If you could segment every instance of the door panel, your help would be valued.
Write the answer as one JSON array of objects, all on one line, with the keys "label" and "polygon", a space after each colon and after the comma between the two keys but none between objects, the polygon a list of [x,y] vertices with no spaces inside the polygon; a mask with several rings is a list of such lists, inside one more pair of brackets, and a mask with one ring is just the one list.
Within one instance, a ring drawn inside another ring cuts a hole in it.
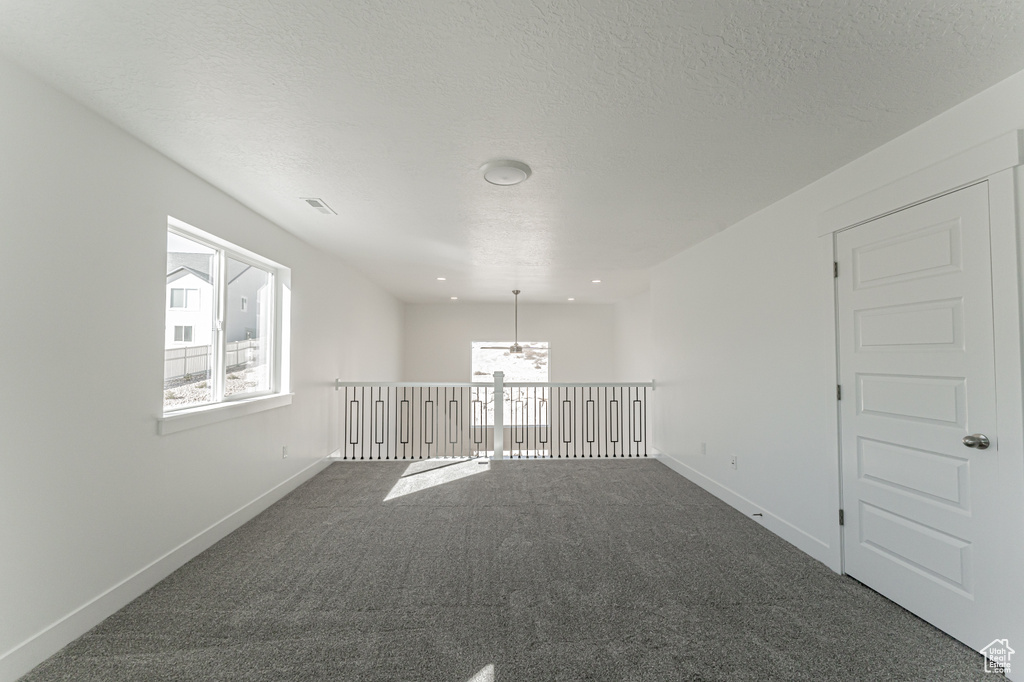
[{"label": "door panel", "polygon": [[857,347],[859,351],[873,350],[917,351],[926,348],[938,350],[954,350],[963,348],[963,321],[962,300],[950,299],[921,303],[862,310],[857,311],[854,319]]},{"label": "door panel", "polygon": [[931,524],[923,524],[880,507],[861,501],[859,505],[860,515],[860,544],[927,578],[932,579],[966,596],[972,594],[969,576],[971,543],[965,540],[938,530]]},{"label": "door panel", "polygon": [[853,250],[853,260],[854,290],[920,279],[962,270],[960,223],[955,220],[940,224],[929,226],[891,238],[864,245]]},{"label": "door panel", "polygon": [[967,509],[967,479],[969,462],[965,459],[916,448],[860,438],[858,442],[858,455],[857,478],[880,486],[888,486],[907,495],[950,505],[958,509]]},{"label": "door panel", "polygon": [[[844,389],[840,409],[843,498],[847,512],[843,535],[845,572],[977,649],[1000,635],[989,630],[999,605],[998,530],[1001,526],[997,495],[998,473],[989,224],[987,184],[981,183],[836,234],[840,382]],[[965,448],[962,438],[971,433],[985,433],[994,444],[987,450]]]}]

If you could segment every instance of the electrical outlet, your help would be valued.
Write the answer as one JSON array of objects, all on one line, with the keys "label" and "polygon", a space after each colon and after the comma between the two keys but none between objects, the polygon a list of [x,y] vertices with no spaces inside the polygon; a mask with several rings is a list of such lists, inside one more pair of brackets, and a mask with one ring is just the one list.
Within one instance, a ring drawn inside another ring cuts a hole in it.
[{"label": "electrical outlet", "polygon": [[706,442],[701,441],[701,455],[706,455],[707,453],[707,446]]},{"label": "electrical outlet", "polygon": [[286,460],[289,456],[288,452],[288,448],[287,446],[283,446],[282,451],[282,458]]},{"label": "electrical outlet", "polygon": [[731,457],[731,466],[734,470],[738,468],[737,463],[737,456],[733,455]]}]

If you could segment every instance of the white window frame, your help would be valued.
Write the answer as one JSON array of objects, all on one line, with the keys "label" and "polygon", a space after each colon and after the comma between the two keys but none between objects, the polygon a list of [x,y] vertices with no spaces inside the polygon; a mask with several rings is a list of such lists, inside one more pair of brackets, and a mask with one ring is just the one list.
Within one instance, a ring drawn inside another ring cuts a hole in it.
[{"label": "white window frame", "polygon": [[[496,346],[500,345],[505,346],[511,346],[513,342],[509,342],[471,341],[470,346],[470,370],[471,382],[478,382],[482,380],[474,374],[476,369],[473,365],[473,352],[475,344],[484,344]],[[551,341],[522,341],[518,343],[524,347],[528,345],[537,344],[546,344],[548,353],[547,368],[547,377],[546,381],[541,383],[551,383]],[[514,381],[506,377],[505,382]]]},{"label": "white window frame", "polygon": [[[174,325],[174,343],[192,343],[194,338],[194,325]],[[182,329],[181,339],[178,338],[178,330]],[[185,339],[187,329],[187,333],[188,339]]]},{"label": "white window frame", "polygon": [[[180,287],[172,287],[170,290],[168,305],[169,309],[187,311],[196,310],[199,306],[199,289]],[[174,305],[174,291],[182,291],[182,301],[183,305],[179,306]]]},{"label": "white window frame", "polygon": [[[501,341],[471,341],[470,348],[471,382],[477,382],[490,383],[475,374],[476,368],[473,364],[473,359],[475,355],[476,345],[511,347],[512,341],[505,342]],[[547,341],[523,341],[518,343],[523,347],[542,343],[547,348],[547,379],[535,383],[551,383],[551,368],[550,364],[551,352],[551,343]],[[512,392],[518,389],[506,387],[504,393],[506,414],[507,416],[516,397]],[[493,397],[489,397],[486,405],[487,419],[493,425],[494,413]],[[528,427],[535,427],[547,424],[547,422],[533,423],[532,416],[536,413],[531,409],[527,408],[527,417],[531,421],[526,421],[524,425]],[[534,399],[546,399],[550,397],[549,388],[540,388],[541,394],[534,393]],[[511,383],[516,383],[520,380],[512,380],[506,376],[505,381]],[[506,415],[506,424],[510,424]]]},{"label": "white window frame", "polygon": [[[244,248],[169,216],[167,227],[169,232],[204,245],[215,251],[211,277],[215,313],[211,341],[213,348],[211,383],[213,400],[204,404],[165,408],[158,421],[158,433],[166,434],[201,425],[290,404],[289,381],[289,325],[287,320],[290,297],[290,269]],[[271,365],[269,376],[270,386],[266,391],[225,396],[225,327],[227,311],[227,285],[223,280],[226,273],[226,260],[230,257],[270,272],[272,297],[269,307],[271,319],[267,327],[269,331],[267,358]]]}]

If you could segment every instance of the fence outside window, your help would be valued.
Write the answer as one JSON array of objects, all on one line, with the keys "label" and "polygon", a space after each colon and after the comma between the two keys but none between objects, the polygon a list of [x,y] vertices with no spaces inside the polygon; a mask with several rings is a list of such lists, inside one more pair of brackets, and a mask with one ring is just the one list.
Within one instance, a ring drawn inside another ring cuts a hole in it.
[{"label": "fence outside window", "polygon": [[[164,372],[165,382],[182,378],[187,375],[196,376],[204,376],[210,369],[211,345],[200,345],[165,349],[165,368]],[[258,355],[259,345],[259,339],[246,339],[225,344],[225,366],[229,372],[235,368],[243,366],[252,361]]]}]

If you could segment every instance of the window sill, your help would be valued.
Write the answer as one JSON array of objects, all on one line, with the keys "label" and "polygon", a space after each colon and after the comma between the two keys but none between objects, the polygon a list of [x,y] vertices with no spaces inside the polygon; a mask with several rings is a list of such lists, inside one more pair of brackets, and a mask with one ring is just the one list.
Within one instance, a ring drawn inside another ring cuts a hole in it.
[{"label": "window sill", "polygon": [[157,431],[160,436],[224,421],[243,416],[290,405],[292,401],[293,393],[286,393],[216,404],[180,411],[166,415],[157,418]]}]

